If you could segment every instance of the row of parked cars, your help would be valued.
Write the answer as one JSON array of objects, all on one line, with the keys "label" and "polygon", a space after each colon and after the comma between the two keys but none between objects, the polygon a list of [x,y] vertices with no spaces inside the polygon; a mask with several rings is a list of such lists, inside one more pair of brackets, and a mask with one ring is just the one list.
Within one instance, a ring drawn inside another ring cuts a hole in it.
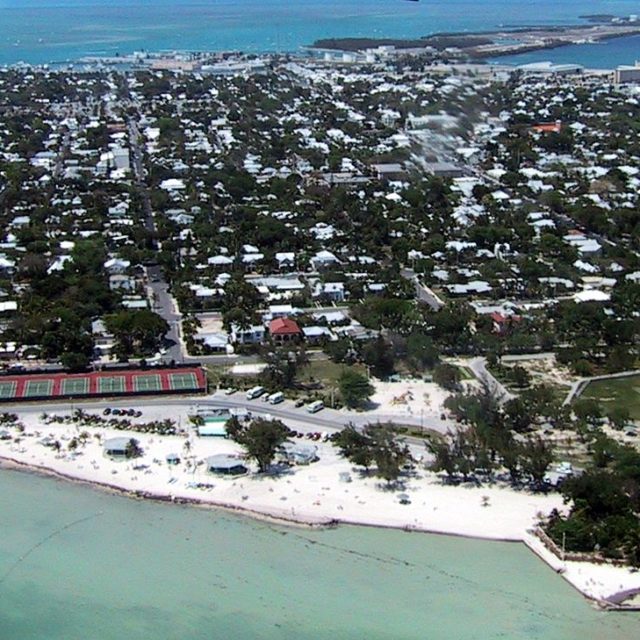
[{"label": "row of parked cars", "polygon": [[106,407],[103,412],[103,415],[124,416],[136,417],[138,418],[142,416],[142,412],[138,410],[121,408],[112,408]]},{"label": "row of parked cars", "polygon": [[[265,388],[261,386],[256,386],[246,391],[246,396],[247,400],[253,400],[262,397],[263,401],[267,402],[274,405],[283,402],[285,398],[284,394],[281,392],[276,392],[268,395]],[[306,410],[310,413],[315,413],[323,409],[325,405],[322,401],[315,401],[306,405]],[[295,403],[296,408],[304,405],[304,400],[300,400]]]}]

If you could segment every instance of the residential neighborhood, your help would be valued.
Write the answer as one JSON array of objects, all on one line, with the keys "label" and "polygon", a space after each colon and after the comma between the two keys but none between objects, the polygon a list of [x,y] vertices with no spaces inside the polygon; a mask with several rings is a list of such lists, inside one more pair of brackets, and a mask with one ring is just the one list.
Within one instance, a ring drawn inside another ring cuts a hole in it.
[{"label": "residential neighborhood", "polygon": [[[57,362],[76,370],[97,362],[162,356],[163,336],[171,329],[180,344],[170,352],[174,360],[210,354],[258,353],[261,344],[290,342],[323,350],[334,343],[402,337],[417,332],[430,337],[442,353],[462,355],[555,351],[560,361],[583,374],[632,368],[637,329],[634,305],[640,280],[637,252],[638,147],[636,138],[637,94],[633,85],[613,85],[606,76],[481,70],[434,72],[398,57],[363,66],[275,58],[258,71],[233,74],[151,70],[79,74],[72,84],[59,72],[6,70],[0,76],[4,116],[2,205],[7,231],[2,243],[2,337],[5,357]],[[119,340],[114,325],[117,316],[148,324],[146,340]]]}]

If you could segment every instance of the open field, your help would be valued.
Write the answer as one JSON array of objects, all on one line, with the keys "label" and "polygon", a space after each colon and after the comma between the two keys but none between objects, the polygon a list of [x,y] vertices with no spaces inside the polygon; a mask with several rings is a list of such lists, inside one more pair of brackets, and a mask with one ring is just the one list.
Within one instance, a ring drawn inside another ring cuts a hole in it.
[{"label": "open field", "polygon": [[313,380],[321,382],[326,388],[337,387],[338,379],[345,368],[349,368],[357,370],[361,374],[366,375],[366,366],[358,364],[349,366],[336,363],[330,360],[312,360],[309,364],[302,369],[298,376],[299,381],[304,383],[313,381]]},{"label": "open field", "polygon": [[586,388],[580,396],[580,398],[592,398],[598,400],[603,406],[605,410],[618,406],[627,407],[633,420],[640,420],[640,375],[628,377],[597,381],[589,383]]},{"label": "open field", "polygon": [[[297,376],[297,382],[302,384],[321,383],[325,391],[338,388],[338,379],[345,368],[352,368],[366,376],[366,366],[358,364],[349,366],[335,363],[330,360],[311,360],[308,365],[301,368]],[[227,365],[207,365],[206,368],[210,385],[214,388],[221,382],[221,378],[232,376],[237,380],[238,386],[245,388],[257,382],[257,373],[244,375],[233,376],[233,368]],[[296,395],[295,390],[289,390],[286,394],[292,396]]]}]

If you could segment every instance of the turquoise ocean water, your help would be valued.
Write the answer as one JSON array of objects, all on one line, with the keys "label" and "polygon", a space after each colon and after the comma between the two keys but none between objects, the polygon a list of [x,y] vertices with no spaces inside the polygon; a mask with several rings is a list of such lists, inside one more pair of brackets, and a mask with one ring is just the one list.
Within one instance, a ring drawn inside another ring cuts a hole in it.
[{"label": "turquoise ocean water", "polygon": [[0,472],[0,639],[5,640],[329,640],[539,640],[630,640],[640,637],[640,616],[598,612],[523,546],[366,528],[346,527],[321,531],[279,527],[211,510],[130,500],[64,482],[4,470]]},{"label": "turquoise ocean water", "polygon": [[[294,51],[323,37],[365,36],[370,37],[418,37],[435,32],[494,29],[499,26],[575,24],[582,13],[609,13],[623,15],[640,12],[639,0],[423,0],[416,2],[400,0],[19,0],[0,0],[0,65],[19,62],[46,63],[75,60],[82,56],[123,54],[138,50],[207,50]],[[640,53],[637,39],[619,46],[612,43],[600,45],[596,52],[580,47],[574,48],[573,53],[543,52],[542,59],[560,59],[606,66],[632,62]]]}]

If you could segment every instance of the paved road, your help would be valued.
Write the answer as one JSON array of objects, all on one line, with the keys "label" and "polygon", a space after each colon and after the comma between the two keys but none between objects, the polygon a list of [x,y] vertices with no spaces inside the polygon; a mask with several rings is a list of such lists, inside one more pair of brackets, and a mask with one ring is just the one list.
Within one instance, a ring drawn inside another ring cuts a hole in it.
[{"label": "paved road", "polygon": [[166,352],[163,359],[168,362],[172,360],[176,362],[199,361],[199,358],[190,358],[184,356],[179,336],[179,326],[182,316],[177,311],[174,306],[172,297],[169,292],[169,286],[163,277],[161,268],[156,265],[147,267],[147,272],[149,279],[149,285],[153,293],[153,310],[161,316],[169,324],[169,330],[165,337]]},{"label": "paved road", "polygon": [[555,352],[536,352],[534,353],[517,354],[509,355],[502,355],[499,359],[503,362],[514,362],[534,360],[544,360],[555,357]]},{"label": "paved road", "polygon": [[500,402],[504,402],[515,397],[511,392],[486,369],[486,359],[482,357],[476,357],[467,362],[467,364],[478,380],[486,382],[498,397]]},{"label": "paved road", "polygon": [[[108,407],[136,408],[144,411],[145,407],[167,407],[167,417],[172,417],[171,407],[188,411],[194,411],[198,408],[214,408],[245,409],[254,414],[280,419],[302,431],[324,431],[335,432],[352,422],[357,428],[372,423],[393,421],[400,424],[426,428],[445,433],[453,427],[454,423],[442,420],[436,415],[410,416],[387,415],[381,412],[371,411],[359,413],[353,412],[340,412],[327,408],[315,414],[308,413],[304,407],[296,408],[290,400],[277,405],[272,405],[259,399],[248,400],[240,393],[231,397],[217,393],[205,396],[194,396],[174,398],[162,397],[86,400],[81,401],[71,400],[65,402],[1,404],[0,410],[4,412],[15,412],[19,414],[34,414],[64,412],[81,408],[86,411],[101,411]],[[411,445],[420,447],[421,452],[425,444],[419,439],[409,437],[404,439]]]},{"label": "paved road", "polygon": [[584,392],[589,383],[594,382],[629,377],[640,376],[640,370],[636,369],[626,371],[603,375],[584,378],[581,378],[573,382],[567,396],[563,402],[563,405],[569,405]]},{"label": "paved road", "polygon": [[[169,286],[165,279],[161,268],[157,265],[151,265],[146,268],[149,279],[149,285],[152,291],[154,303],[154,311],[164,318],[170,327],[166,335],[166,352],[161,359],[167,362],[173,361],[178,362],[185,361],[178,333],[181,316],[174,307],[172,299],[169,293]],[[128,121],[128,127],[131,152],[131,162],[135,181],[141,195],[145,226],[152,239],[152,248],[157,251],[156,228],[144,168],[144,152],[140,141],[141,137],[136,119],[131,116]],[[195,357],[192,361],[198,361]]]}]

